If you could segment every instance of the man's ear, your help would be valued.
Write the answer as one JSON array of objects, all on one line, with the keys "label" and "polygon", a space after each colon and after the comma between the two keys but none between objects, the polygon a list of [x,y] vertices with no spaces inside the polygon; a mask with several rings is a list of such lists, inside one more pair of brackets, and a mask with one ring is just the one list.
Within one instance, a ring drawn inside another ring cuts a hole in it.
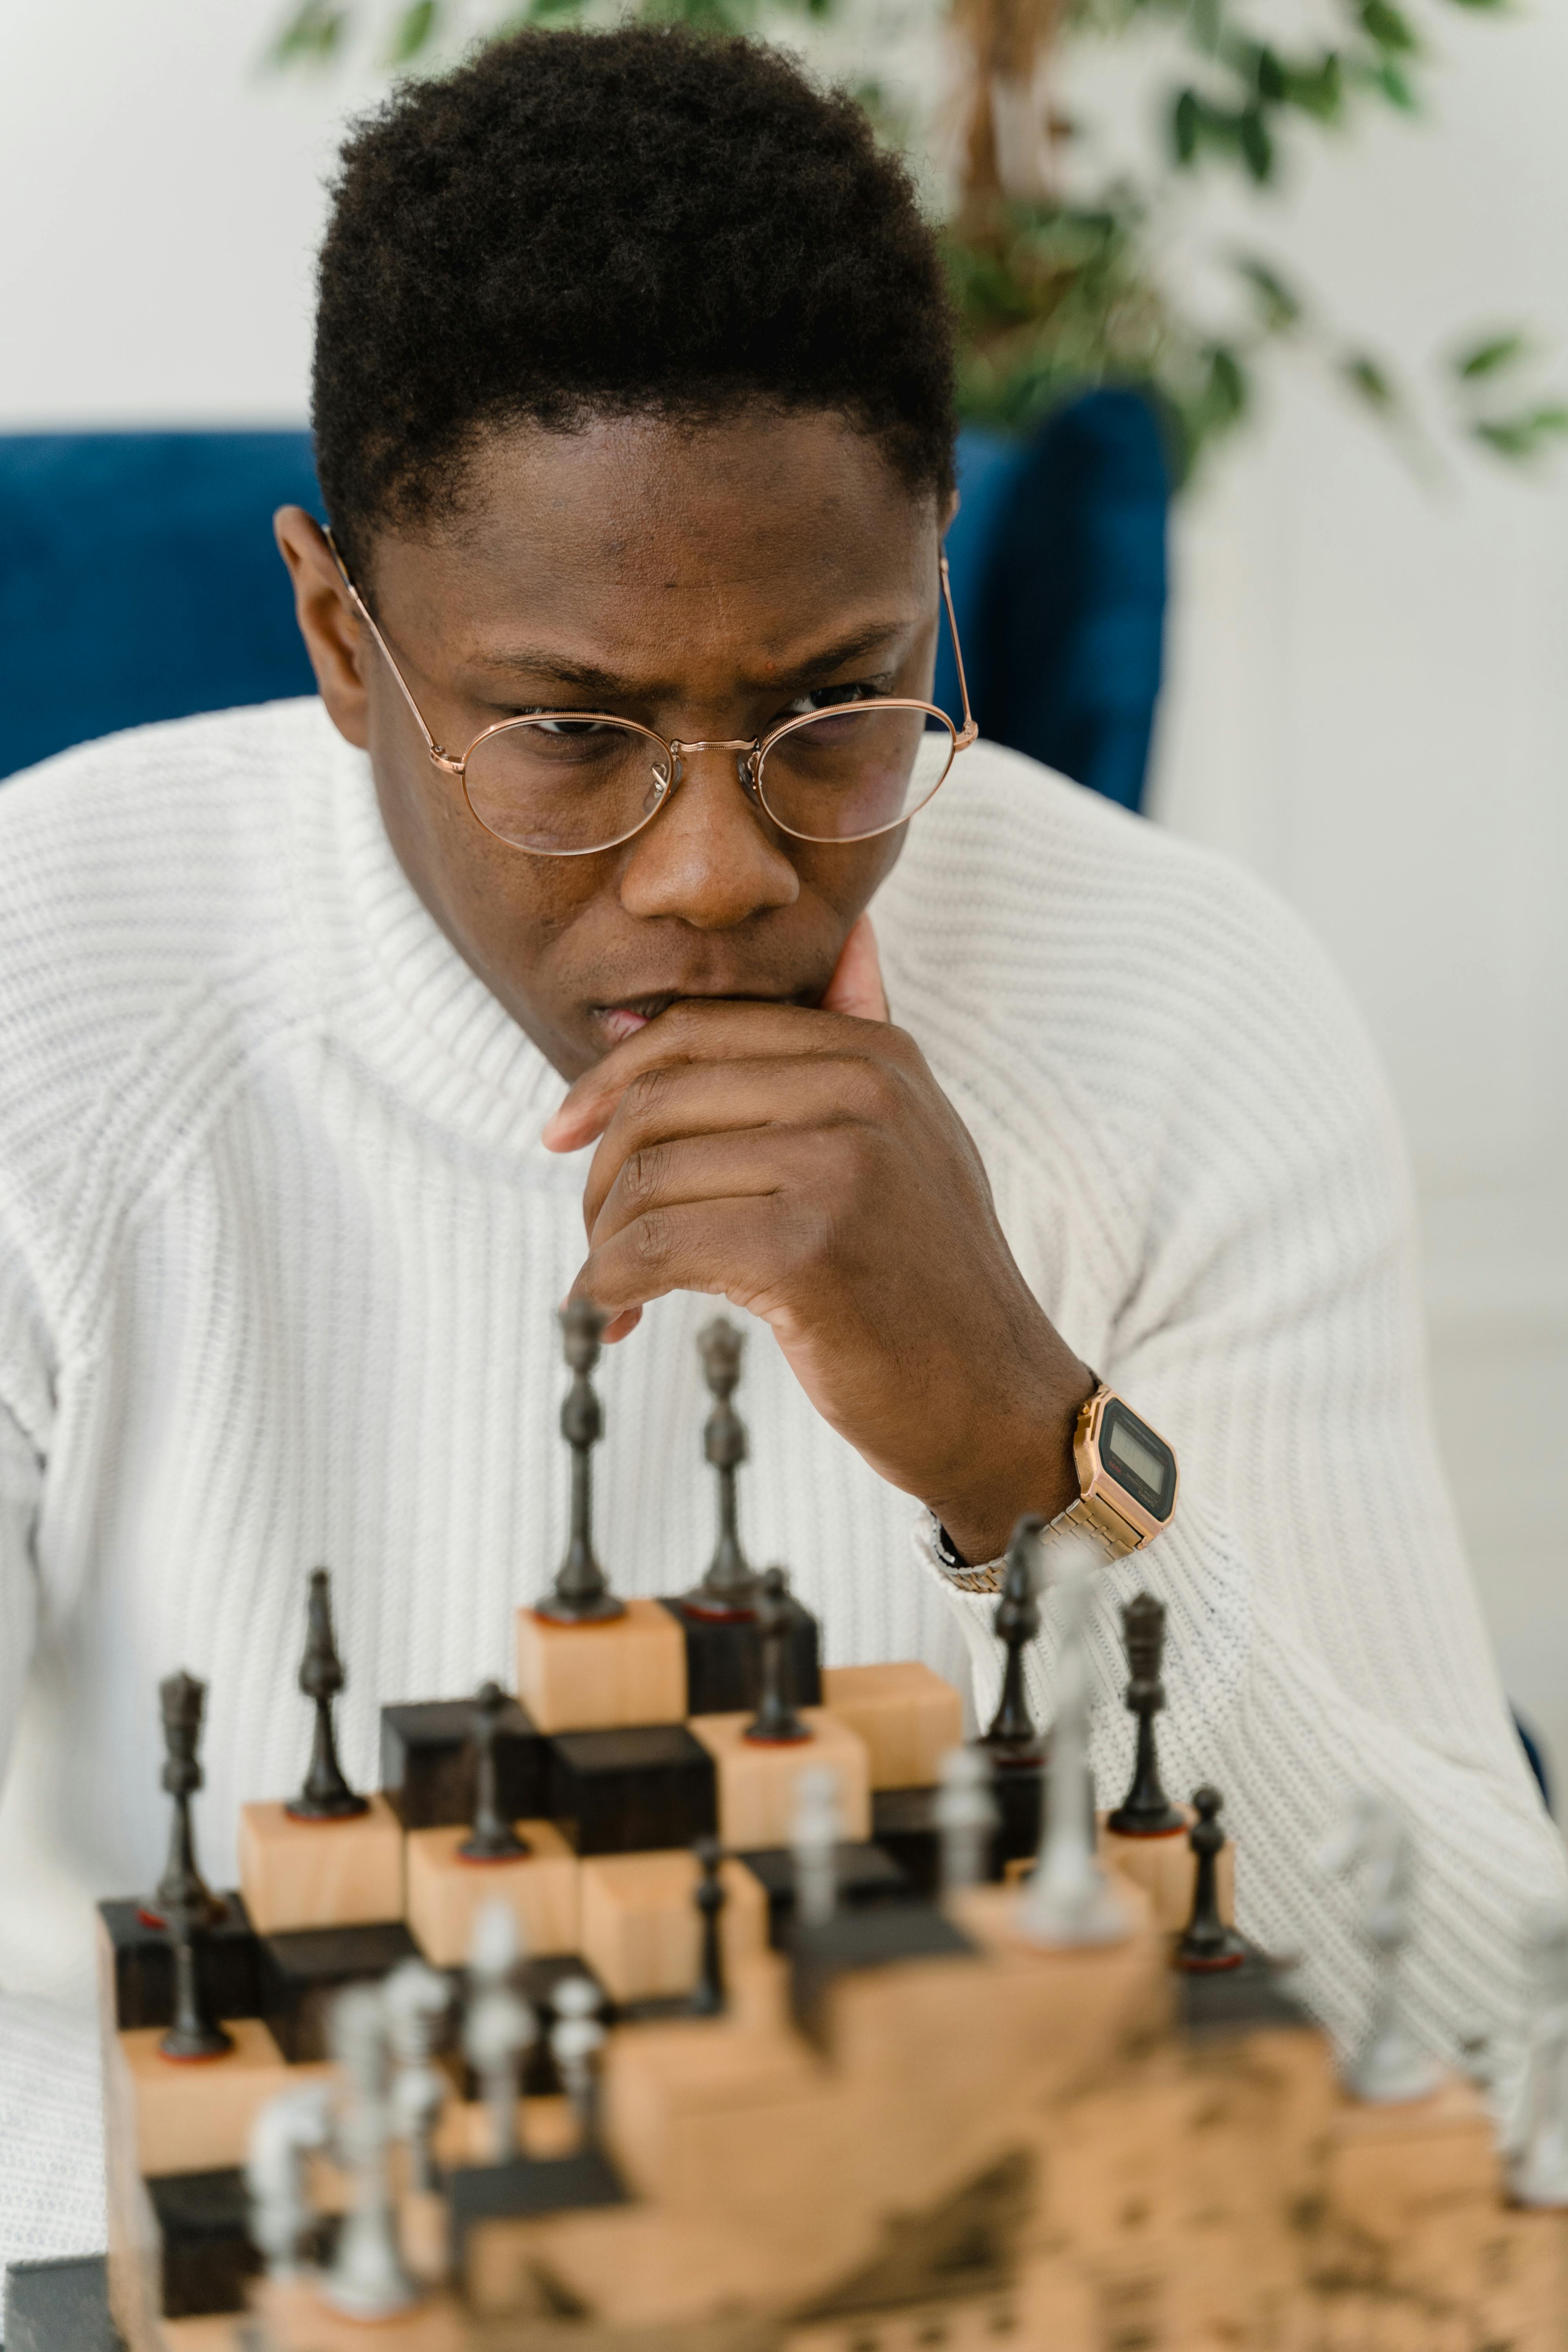
[{"label": "man's ear", "polygon": [[366,695],[361,669],[363,631],[321,526],[302,507],[284,506],[274,516],[274,534],[293,584],[297,619],[328,714],[347,740],[362,750],[368,745]]},{"label": "man's ear", "polygon": [[944,540],[958,513],[962,503],[960,491],[956,483],[950,494],[940,530],[940,536]]}]

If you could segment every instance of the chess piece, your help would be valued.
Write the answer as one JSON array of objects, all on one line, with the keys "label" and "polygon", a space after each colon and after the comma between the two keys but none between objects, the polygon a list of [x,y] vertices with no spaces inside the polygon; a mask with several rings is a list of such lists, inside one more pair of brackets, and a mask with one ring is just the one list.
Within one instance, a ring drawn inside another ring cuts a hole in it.
[{"label": "chess piece", "polygon": [[492,2161],[501,2165],[521,2155],[517,2112],[522,2062],[537,2038],[538,2025],[533,2011],[516,1989],[516,1969],[521,1957],[516,1919],[509,1905],[497,1901],[485,1904],[476,1918],[469,1959],[470,1994],[463,2022],[463,2053],[479,2078],[481,2095],[489,2117]]},{"label": "chess piece", "polygon": [[724,1851],[716,1837],[702,1837],[693,1847],[700,1869],[694,1899],[700,1918],[700,1948],[698,1978],[688,2007],[694,2016],[713,2016],[722,2013],[726,2006],[720,1923],[728,1895],[720,1874]]},{"label": "chess piece", "polygon": [[163,1790],[174,1800],[165,1868],[150,1903],[140,1909],[143,1925],[164,1927],[174,1890],[195,1883],[205,1923],[216,1925],[226,1916],[226,1905],[207,1887],[195,1861],[190,1801],[204,1784],[205,1776],[197,1759],[206,1685],[183,1672],[164,1680],[159,1687],[165,1754],[161,1778]]},{"label": "chess piece", "polygon": [[1125,1706],[1137,1718],[1136,1749],[1132,1782],[1121,1805],[1109,1815],[1108,1828],[1121,1835],[1137,1837],[1169,1835],[1186,1826],[1182,1812],[1171,1804],[1161,1783],[1153,1717],[1164,1707],[1165,1696],[1161,1673],[1166,1615],[1163,1604],[1146,1592],[1140,1592],[1121,1609],[1123,1633],[1131,1675],[1125,1693]]},{"label": "chess piece", "polygon": [[1356,1795],[1348,1824],[1321,1858],[1326,1868],[1338,1874],[1362,1869],[1362,1930],[1374,1952],[1376,1967],[1372,2012],[1361,2049],[1345,2069],[1346,2086],[1353,2095],[1371,2104],[1402,2104],[1428,2096],[1437,2085],[1440,2073],[1419,2046],[1409,2025],[1402,1965],[1403,1951],[1409,1939],[1413,1844],[1399,1813],[1384,1800],[1363,1790]]},{"label": "chess piece", "polygon": [[604,1433],[604,1411],[590,1377],[599,1359],[607,1316],[588,1300],[572,1299],[560,1312],[566,1363],[574,1377],[560,1413],[562,1433],[572,1451],[572,1496],[568,1549],[551,1591],[535,1604],[538,1615],[556,1622],[588,1623],[616,1619],[625,1614],[625,1604],[613,1594],[592,1545],[592,1449]]},{"label": "chess piece", "polygon": [[744,1342],[743,1334],[721,1316],[703,1328],[698,1340],[706,1382],[714,1402],[704,1429],[704,1453],[717,1480],[717,1538],[714,1554],[700,1584],[685,1597],[684,1606],[695,1615],[723,1620],[752,1619],[760,1580],[745,1557],[738,1534],[735,1471],[748,1457],[747,1433],[731,1401],[740,1378]]},{"label": "chess piece", "polygon": [[310,2155],[327,2149],[331,2140],[331,2090],[326,2082],[316,2080],[277,2095],[259,2110],[250,2133],[245,2179],[249,2200],[249,2232],[273,2280],[289,2280],[300,2275],[301,2244],[316,2218],[307,2189],[307,2164]]},{"label": "chess piece", "polygon": [[407,2186],[416,2192],[427,2193],[437,2187],[431,2137],[449,2085],[432,2062],[433,2049],[451,2000],[447,1981],[418,1958],[404,1960],[385,1979],[384,1990],[395,2071],[392,2091],[393,2126],[408,2147]]},{"label": "chess piece", "polygon": [[1028,1644],[1037,1636],[1041,1624],[1038,1597],[1038,1536],[1045,1521],[1031,1513],[1017,1519],[1009,1540],[1001,1594],[994,1618],[994,1631],[1005,1648],[1005,1663],[999,1705],[980,1745],[990,1750],[996,1765],[1039,1765],[1044,1747],[1029,1711],[1024,1660]]},{"label": "chess piece", "polygon": [[823,1925],[834,1916],[837,1896],[837,1848],[844,1835],[838,1774],[829,1766],[817,1766],[800,1772],[795,1784],[795,1802],[791,1841],[795,1876],[795,1918],[807,1926]]},{"label": "chess piece", "polygon": [[337,1996],[331,2013],[330,2035],[333,2056],[344,2075],[347,2099],[339,2132],[340,2152],[353,2177],[353,2200],[340,2232],[332,2265],[321,2289],[326,2301],[356,2321],[386,2318],[408,2307],[417,2294],[400,2257],[388,2155],[394,2128],[389,2090],[390,2050],[389,2021],[384,1991],[378,1985],[353,1985]]},{"label": "chess piece", "polygon": [[1568,1909],[1544,1905],[1529,1924],[1528,1952],[1531,2002],[1521,2129],[1510,2155],[1510,2185],[1516,2202],[1531,2208],[1568,2207]]},{"label": "chess piece", "polygon": [[190,1799],[204,1777],[196,1759],[206,1686],[182,1672],[159,1685],[167,1750],[163,1783],[175,1801],[168,1860],[155,1896],[173,1948],[174,1979],[174,2018],[158,2042],[161,2053],[170,2060],[193,2061],[219,2057],[234,2048],[232,2038],[211,2014],[200,1979],[199,1946],[212,1919],[215,1903],[195,1863],[189,1808]]},{"label": "chess piece", "polygon": [[1088,1750],[1090,1689],[1087,1636],[1095,1558],[1091,1546],[1079,1542],[1060,1547],[1060,1644],[1058,1662],[1058,1713],[1052,1732],[1041,1846],[1036,1869],[1022,1890],[1016,1916],[1022,1928],[1032,1939],[1049,1946],[1090,1945],[1120,1940],[1129,1932],[1128,1919],[1098,1858],[1092,1832],[1093,1793]]},{"label": "chess piece", "polygon": [[783,1745],[810,1740],[811,1731],[794,1706],[791,1643],[794,1607],[789,1594],[787,1572],[780,1566],[767,1568],[761,1580],[756,1606],[762,1654],[762,1690],[757,1713],[742,1736],[747,1740],[764,1745]]},{"label": "chess piece", "polygon": [[500,1717],[507,1704],[506,1695],[492,1679],[483,1684],[476,1696],[472,1735],[476,1752],[476,1801],[470,1833],[458,1847],[458,1855],[467,1862],[486,1863],[516,1860],[531,1851],[499,1809],[496,1748]]},{"label": "chess piece", "polygon": [[1193,1905],[1188,1922],[1178,1938],[1173,1956],[1174,1966],[1184,1973],[1214,1973],[1239,1967],[1246,1957],[1246,1948],[1220,1916],[1217,1890],[1217,1858],[1226,1841],[1218,1821],[1224,1800],[1217,1789],[1207,1783],[1194,1791],[1192,1801],[1197,1817],[1187,1834],[1196,1860]]},{"label": "chess piece", "polygon": [[315,1717],[311,1758],[301,1792],[285,1807],[291,1818],[314,1821],[343,1820],[362,1816],[369,1810],[367,1799],[353,1791],[341,1769],[334,1740],[333,1703],[346,1682],[345,1673],[336,1647],[331,1619],[329,1574],[325,1569],[316,1569],[310,1577],[306,1645],[299,1675],[300,1688],[314,1703]]},{"label": "chess piece", "polygon": [[940,1838],[942,1893],[951,1895],[985,1880],[992,1842],[1001,1817],[992,1791],[990,1765],[983,1748],[960,1746],[942,1759],[940,1784],[932,1812]]},{"label": "chess piece", "polygon": [[596,2123],[596,2091],[595,2063],[606,2035],[598,2015],[600,1997],[597,1988],[585,1977],[568,1977],[556,1985],[552,1998],[556,2018],[550,2037],[550,2049],[580,2125],[584,2142],[593,2139]]}]

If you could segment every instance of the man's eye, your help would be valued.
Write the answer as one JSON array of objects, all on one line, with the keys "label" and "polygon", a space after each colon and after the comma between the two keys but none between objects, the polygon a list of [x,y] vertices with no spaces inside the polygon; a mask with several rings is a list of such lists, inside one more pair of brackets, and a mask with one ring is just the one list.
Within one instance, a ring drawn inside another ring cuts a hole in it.
[{"label": "man's eye", "polygon": [[864,681],[852,684],[825,688],[797,698],[787,706],[780,716],[784,719],[803,717],[823,709],[879,698],[881,690],[878,686]]}]

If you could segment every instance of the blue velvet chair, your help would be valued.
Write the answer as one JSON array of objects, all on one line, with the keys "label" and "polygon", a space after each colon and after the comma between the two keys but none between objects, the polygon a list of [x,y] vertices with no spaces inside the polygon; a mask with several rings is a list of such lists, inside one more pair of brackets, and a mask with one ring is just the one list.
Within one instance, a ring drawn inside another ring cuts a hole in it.
[{"label": "blue velvet chair", "polygon": [[[0,437],[0,777],[73,743],[138,723],[310,691],[311,682],[270,530],[269,515],[282,502],[321,507],[304,433],[55,434]],[[966,432],[959,447],[963,505],[948,542],[974,710],[988,736],[1027,751],[1132,807],[1140,805],[1157,689],[1164,602],[1165,470],[1152,414],[1138,394],[1114,390],[1089,394],[1058,412],[1030,443]],[[944,643],[935,698],[956,711],[956,677]]]}]

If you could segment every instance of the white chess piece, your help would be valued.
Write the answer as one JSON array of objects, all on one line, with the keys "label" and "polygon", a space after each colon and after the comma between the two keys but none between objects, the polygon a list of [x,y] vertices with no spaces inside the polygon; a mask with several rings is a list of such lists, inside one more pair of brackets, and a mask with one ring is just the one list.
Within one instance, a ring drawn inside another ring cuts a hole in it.
[{"label": "white chess piece", "polygon": [[515,1974],[521,1953],[516,1919],[509,1905],[497,1899],[485,1904],[476,1918],[468,1962],[471,1990],[463,2022],[463,2052],[478,2074],[490,2125],[491,2160],[499,2164],[512,2161],[522,2152],[517,2126],[521,2065],[539,2032],[534,2012],[517,1990]]},{"label": "white chess piece", "polygon": [[333,2263],[321,2290],[326,2300],[352,2318],[368,2320],[392,2316],[416,2300],[416,2291],[403,2264],[399,2252],[388,2160],[393,2125],[389,2091],[390,2036],[386,2002],[380,1986],[356,1984],[338,1995],[331,2012],[331,2037],[333,2053],[345,2075],[349,2100],[339,2130],[339,2147],[353,2176],[353,2202],[344,2219]]},{"label": "white chess piece", "polygon": [[1568,1908],[1544,1905],[1529,1924],[1529,1948],[1533,1993],[1521,2133],[1510,2168],[1510,2187],[1519,2204],[1535,2207],[1568,2207]]},{"label": "white chess piece", "polygon": [[1420,2047],[1408,2024],[1401,1960],[1409,1936],[1413,1851],[1411,1838],[1398,1812],[1384,1799],[1364,1790],[1356,1793],[1346,1826],[1322,1855],[1323,1867],[1334,1873],[1362,1869],[1362,1930],[1373,1950],[1376,1969],[1371,2018],[1362,2048],[1344,2068],[1344,2081],[1352,2095],[1371,2104],[1401,2104],[1426,2097],[1437,2087],[1441,2072]]},{"label": "white chess piece", "polygon": [[941,1841],[942,1892],[952,1894],[980,1883],[985,1877],[991,1841],[1000,1817],[992,1788],[992,1766],[984,1750],[968,1744],[952,1749],[941,1760],[939,1790],[932,1809]]},{"label": "white chess piece", "polygon": [[551,1999],[557,2017],[550,2036],[550,2048],[585,2137],[592,2135],[595,2109],[595,2062],[606,2036],[599,2016],[600,1996],[597,1988],[585,1977],[570,1977],[557,1983]]},{"label": "white chess piece", "polygon": [[1097,1557],[1089,1544],[1077,1542],[1057,1548],[1059,1640],[1057,1675],[1058,1704],[1047,1774],[1042,1838],[1037,1865],[1021,1894],[1016,1916],[1029,1938],[1050,1947],[1097,1944],[1121,1940],[1130,1932],[1130,1919],[1097,1855],[1092,1835],[1093,1790],[1089,1760],[1089,1672],[1086,1635]]},{"label": "white chess piece", "polygon": [[308,2194],[306,2174],[308,2156],[329,2146],[332,2137],[331,2093],[329,2084],[318,2079],[274,2096],[258,2112],[249,2137],[246,2178],[250,2204],[249,2231],[272,2278],[287,2280],[300,2273],[300,2245],[315,2217]]},{"label": "white chess piece", "polygon": [[791,1844],[795,1875],[795,1915],[804,1924],[819,1925],[832,1918],[837,1901],[837,1847],[845,1835],[837,1770],[822,1764],[803,1770],[795,1779]]},{"label": "white chess piece", "polygon": [[407,2143],[409,2187],[417,2192],[428,2192],[436,2187],[431,2137],[449,2085],[431,2061],[436,2038],[451,2001],[447,1981],[419,1959],[410,1958],[386,1978],[384,1989],[396,2071],[391,2090],[394,2127]]}]

